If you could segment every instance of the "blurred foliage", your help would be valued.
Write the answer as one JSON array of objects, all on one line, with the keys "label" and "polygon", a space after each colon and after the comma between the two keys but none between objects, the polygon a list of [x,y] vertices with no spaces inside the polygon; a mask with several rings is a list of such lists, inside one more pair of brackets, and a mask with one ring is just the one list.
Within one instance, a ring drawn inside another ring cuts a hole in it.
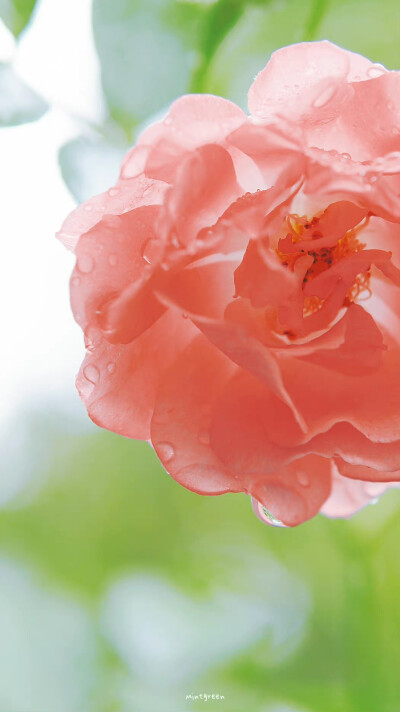
[{"label": "blurred foliage", "polygon": [[379,4],[371,0],[219,0],[210,3],[192,0],[94,0],[94,30],[102,71],[103,85],[112,116],[119,121],[129,135],[135,125],[162,109],[184,92],[210,92],[231,98],[245,108],[248,89],[256,73],[265,66],[271,53],[280,47],[294,42],[328,39],[349,49],[363,53],[374,61],[384,63],[390,68],[400,67],[400,8],[398,0],[383,0]]},{"label": "blurred foliage", "polygon": [[[190,600],[207,600],[217,590],[253,597],[253,607],[277,587],[273,561],[277,561],[296,578],[285,583],[289,603],[283,616],[291,628],[303,596],[298,580],[312,596],[312,611],[303,644],[294,643],[293,652],[271,645],[270,631],[235,651],[190,682],[188,692],[195,690],[218,690],[226,695],[226,703],[218,703],[231,712],[268,710],[267,704],[282,699],[300,709],[329,712],[395,712],[400,690],[397,662],[400,658],[400,618],[398,541],[400,536],[399,493],[393,492],[349,521],[331,521],[321,516],[294,530],[268,529],[254,517],[247,496],[235,495],[205,498],[184,490],[165,473],[147,443],[135,443],[105,432],[93,431],[81,436],[56,429],[54,417],[51,426],[45,422],[36,428],[48,455],[46,482],[38,489],[34,482],[21,498],[0,513],[0,551],[18,561],[28,560],[55,586],[75,597],[95,613],[105,592],[115,581],[136,571],[171,583]],[[103,660],[104,675],[119,669],[114,655]],[[201,709],[204,702],[197,701],[181,709]],[[137,697],[127,708],[136,712]],[[193,632],[197,623],[194,607]],[[124,709],[115,702],[114,710]],[[209,653],[214,644],[210,636]]]},{"label": "blurred foliage", "polygon": [[0,17],[15,36],[18,36],[26,26],[30,19],[36,3],[36,0],[0,0]]},{"label": "blurred foliage", "polygon": [[41,98],[17,76],[11,66],[4,64],[0,64],[0,127],[5,126],[13,126],[37,120],[47,111],[48,107],[47,103]]},{"label": "blurred foliage", "polygon": [[94,195],[105,191],[116,182],[119,174],[121,162],[127,148],[123,141],[108,140],[103,136],[98,135],[94,133],[78,137],[63,145],[59,152],[59,162],[63,178],[76,201],[81,203]]}]

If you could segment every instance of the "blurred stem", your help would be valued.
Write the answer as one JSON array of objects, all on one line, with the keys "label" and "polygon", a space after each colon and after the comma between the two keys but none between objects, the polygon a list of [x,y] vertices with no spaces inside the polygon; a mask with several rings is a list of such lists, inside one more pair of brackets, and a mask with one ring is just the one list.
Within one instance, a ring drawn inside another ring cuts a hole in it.
[{"label": "blurred stem", "polygon": [[205,24],[201,49],[202,58],[193,76],[190,87],[190,92],[197,93],[204,91],[205,80],[209,64],[219,46],[224,38],[237,22],[242,15],[245,5],[245,0],[218,0],[215,4],[211,6],[205,20]]}]

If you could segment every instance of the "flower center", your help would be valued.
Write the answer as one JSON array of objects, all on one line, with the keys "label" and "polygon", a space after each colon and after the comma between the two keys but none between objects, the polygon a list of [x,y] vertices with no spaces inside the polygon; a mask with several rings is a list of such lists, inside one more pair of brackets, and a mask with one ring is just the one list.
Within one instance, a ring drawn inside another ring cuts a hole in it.
[{"label": "flower center", "polygon": [[[279,242],[285,244],[284,251],[277,247],[276,252],[283,265],[294,271],[297,261],[306,255],[312,257],[313,261],[303,276],[303,287],[343,258],[363,250],[366,245],[358,240],[358,235],[369,221],[368,217],[356,227],[349,230],[333,245],[318,246],[318,242],[323,238],[323,234],[319,227],[320,219],[317,215],[311,219],[305,216],[299,216],[295,214],[290,214],[286,217],[285,226],[288,230],[285,239]],[[342,306],[348,306],[353,302],[364,292],[371,294],[369,287],[370,270],[357,275],[354,283],[347,293]],[[307,316],[320,309],[325,301],[317,296],[304,295],[303,316]],[[315,241],[315,248],[310,246],[310,241]],[[300,246],[306,242],[308,247]]]}]

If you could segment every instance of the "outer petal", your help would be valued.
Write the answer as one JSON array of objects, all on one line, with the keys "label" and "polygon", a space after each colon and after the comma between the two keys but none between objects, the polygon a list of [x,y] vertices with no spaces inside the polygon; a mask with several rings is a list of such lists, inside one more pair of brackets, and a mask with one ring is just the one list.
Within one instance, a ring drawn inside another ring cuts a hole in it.
[{"label": "outer petal", "polygon": [[156,324],[134,341],[126,345],[114,345],[105,340],[99,330],[92,327],[86,331],[86,339],[87,353],[77,379],[78,390],[91,418],[97,425],[127,437],[145,440],[150,438],[150,422],[154,409],[157,387],[165,372],[180,352],[194,336],[195,329],[188,321],[173,313],[167,313],[158,320]]},{"label": "outer petal", "polygon": [[218,494],[243,491],[241,481],[219,459],[210,445],[210,423],[215,402],[221,390],[236,368],[226,357],[200,336],[180,355],[165,374],[158,392],[151,428],[151,439],[158,456],[167,470],[176,480],[189,489],[201,494]]},{"label": "outer petal", "polygon": [[352,424],[372,441],[381,442],[397,441],[400,437],[400,351],[386,334],[385,341],[389,349],[383,353],[382,366],[378,370],[356,378],[293,358],[279,358],[284,383],[296,406],[303,416],[309,428],[310,435],[327,430],[334,424],[340,421],[346,421]]},{"label": "outer petal", "polygon": [[[146,284],[151,278],[153,270],[145,258],[149,250],[158,244],[156,232],[156,223],[161,207],[153,205],[141,207],[118,216],[107,216],[81,237],[76,248],[77,262],[71,280],[71,301],[76,320],[85,330],[89,325],[102,327],[109,331],[108,338],[116,342],[128,342],[160,316],[165,309],[155,300],[151,293],[143,295],[143,290],[137,289],[126,308],[120,306],[117,319],[110,322],[111,317],[110,312],[128,289],[135,289],[136,285]],[[117,324],[116,334],[112,327],[116,320]]]},{"label": "outer petal", "polygon": [[139,138],[138,145],[141,152],[139,157],[137,147],[128,153],[123,163],[121,173],[122,177],[130,177],[138,172],[143,169],[148,177],[169,182],[173,181],[177,167],[186,151],[192,151],[203,144],[212,143],[222,143],[228,134],[236,129],[246,121],[246,115],[238,106],[227,100],[217,96],[200,94],[183,96],[172,104],[167,115],[162,122],[158,122],[149,127]]},{"label": "outer petal", "polygon": [[106,215],[120,215],[137,207],[145,205],[162,204],[167,186],[160,181],[150,180],[142,174],[130,180],[119,180],[114,188],[90,199],[71,212],[64,222],[57,236],[68,249],[74,250],[81,235],[87,232],[94,226]]},{"label": "outer petal", "polygon": [[256,500],[270,512],[274,517],[288,526],[296,526],[316,515],[325,501],[329,497],[331,486],[331,461],[314,455],[308,455],[291,463],[284,468],[267,474],[251,487],[251,493]]},{"label": "outer petal", "polygon": [[249,112],[254,116],[266,119],[282,114],[295,120],[307,115],[311,111],[318,113],[318,98],[321,102],[319,107],[323,107],[322,91],[326,91],[330,81],[333,87],[360,79],[368,79],[368,70],[373,66],[371,62],[360,55],[342,49],[327,41],[303,43],[282,48],[273,53],[267,65],[257,76],[249,91]]},{"label": "outer petal", "polygon": [[366,482],[354,480],[350,480],[341,476],[335,467],[333,467],[332,490],[330,496],[321,509],[321,513],[333,518],[340,517],[349,517],[374,500],[386,491],[390,485],[386,483]]}]

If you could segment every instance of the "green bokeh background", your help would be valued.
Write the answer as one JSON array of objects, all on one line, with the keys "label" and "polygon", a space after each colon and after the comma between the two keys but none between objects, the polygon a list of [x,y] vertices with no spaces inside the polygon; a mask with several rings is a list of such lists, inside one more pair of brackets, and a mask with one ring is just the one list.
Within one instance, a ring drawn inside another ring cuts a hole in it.
[{"label": "green bokeh background", "polygon": [[[0,511],[0,632],[10,630],[12,645],[0,640],[0,712],[178,712],[208,708],[240,712],[398,712],[400,701],[400,496],[395,490],[348,521],[332,521],[321,516],[293,531],[264,527],[254,516],[245,495],[204,498],[184,490],[166,475],[147,443],[132,442],[95,428],[80,428],[59,404],[53,413],[47,408],[28,409],[20,415],[24,423],[24,460],[34,472],[25,488]],[[179,95],[189,91],[217,93],[246,106],[246,92],[252,80],[276,48],[293,42],[326,38],[395,69],[400,69],[400,8],[398,0],[277,0],[216,0],[212,2],[181,0],[93,0],[93,29],[108,114],[102,126],[91,126],[91,136],[69,142],[60,151],[60,167],[70,191],[79,200],[88,196],[86,176],[94,154],[120,155],[145,125]],[[46,103],[26,86],[10,112],[0,113],[0,123],[7,125],[36,120],[46,111]],[[34,0],[0,0],[0,17],[17,37],[35,20]],[[186,699],[187,694],[223,694],[224,700]]]}]

